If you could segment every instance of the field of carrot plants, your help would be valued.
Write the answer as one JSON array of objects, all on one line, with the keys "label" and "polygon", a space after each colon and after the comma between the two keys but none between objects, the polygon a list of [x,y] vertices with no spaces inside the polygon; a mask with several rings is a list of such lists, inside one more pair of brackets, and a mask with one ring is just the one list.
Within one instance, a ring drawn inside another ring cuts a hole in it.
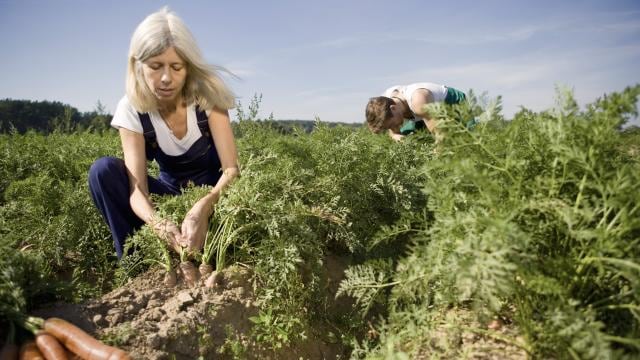
[{"label": "field of carrot plants", "polygon": [[[637,115],[639,84],[579,107],[570,91],[558,89],[555,107],[539,113],[522,108],[511,120],[501,116],[500,100],[471,94],[466,105],[429,105],[445,136],[437,144],[428,133],[413,134],[401,143],[369,133],[366,128],[329,127],[319,122],[312,132],[284,132],[272,122],[255,119],[259,102],[256,97],[234,124],[242,176],[228,189],[214,209],[204,253],[175,255],[145,227],[128,240],[127,256],[117,262],[108,228],[90,200],[86,174],[95,158],[122,155],[116,131],[0,134],[0,337],[4,352],[35,339],[60,317],[87,334],[86,342],[61,342],[67,351],[121,349],[134,358],[182,359],[249,358],[459,359],[478,358],[634,359],[640,356],[640,130],[623,126]],[[156,197],[154,201],[161,215],[179,221],[205,188],[189,187],[181,197]],[[478,124],[470,131],[458,120],[478,119]]]}]

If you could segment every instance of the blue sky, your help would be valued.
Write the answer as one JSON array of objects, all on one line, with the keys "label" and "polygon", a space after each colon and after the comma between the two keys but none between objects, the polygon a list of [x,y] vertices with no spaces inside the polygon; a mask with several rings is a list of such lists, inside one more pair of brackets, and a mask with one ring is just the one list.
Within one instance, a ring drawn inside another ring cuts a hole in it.
[{"label": "blue sky", "polygon": [[486,91],[490,97],[503,95],[504,113],[508,118],[522,106],[541,111],[554,105],[554,85],[563,84],[573,88],[580,104],[584,105],[602,95],[640,82],[640,1],[547,1],[490,0],[486,1],[348,1],[143,1],[0,0],[0,64],[4,72],[0,84],[0,98],[62,101],[85,111],[93,110],[99,99],[111,113],[123,94],[127,52],[132,31],[146,15],[167,5],[187,22],[209,63],[227,67],[242,80],[227,79],[242,103],[247,104],[254,93],[262,93],[261,113],[283,119],[312,119],[317,116],[323,121],[363,122],[366,100],[392,85],[423,81],[445,84],[464,90]]}]

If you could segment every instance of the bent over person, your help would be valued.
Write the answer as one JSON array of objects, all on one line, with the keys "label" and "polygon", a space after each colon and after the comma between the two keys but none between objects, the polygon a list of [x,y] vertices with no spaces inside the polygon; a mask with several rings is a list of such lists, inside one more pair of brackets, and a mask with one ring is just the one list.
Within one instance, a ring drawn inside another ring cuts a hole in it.
[{"label": "bent over person", "polygon": [[366,108],[366,118],[369,129],[376,134],[385,131],[395,140],[400,140],[406,135],[418,129],[426,127],[432,133],[436,133],[436,121],[430,118],[424,110],[424,105],[436,102],[443,102],[449,104],[457,104],[465,101],[466,95],[462,92],[451,87],[427,82],[421,82],[408,85],[398,85],[388,88],[381,96],[370,98]]},{"label": "bent over person", "polygon": [[[238,175],[237,153],[228,113],[235,103],[235,97],[225,85],[214,68],[206,64],[189,30],[175,14],[165,8],[144,18],[132,35],[128,59],[126,94],[119,103],[110,124],[119,130],[124,159],[109,157],[100,158],[89,169],[89,182],[92,198],[110,228],[118,258],[122,257],[126,238],[146,223],[176,251],[183,247],[193,250],[202,250],[210,217],[223,189]],[[210,192],[193,204],[180,225],[157,215],[149,194],[178,195],[189,182],[198,185],[213,185]],[[147,161],[154,158],[161,169],[158,179],[147,174]]]}]

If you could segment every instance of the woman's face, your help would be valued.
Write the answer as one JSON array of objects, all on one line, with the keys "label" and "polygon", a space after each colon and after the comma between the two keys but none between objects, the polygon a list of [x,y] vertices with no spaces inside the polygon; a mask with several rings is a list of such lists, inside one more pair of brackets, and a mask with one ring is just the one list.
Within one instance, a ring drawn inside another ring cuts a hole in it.
[{"label": "woman's face", "polygon": [[169,47],[162,53],[156,56],[150,58],[143,62],[143,72],[146,83],[151,90],[160,102],[173,102],[179,99],[187,77],[186,65],[183,59],[177,53],[173,47]]}]

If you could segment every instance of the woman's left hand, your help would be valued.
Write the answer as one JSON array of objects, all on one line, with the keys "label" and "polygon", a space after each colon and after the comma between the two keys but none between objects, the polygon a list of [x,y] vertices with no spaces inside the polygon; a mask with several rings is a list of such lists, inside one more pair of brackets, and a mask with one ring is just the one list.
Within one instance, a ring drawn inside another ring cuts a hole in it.
[{"label": "woman's left hand", "polygon": [[183,239],[188,245],[188,250],[192,252],[198,252],[203,249],[208,226],[209,218],[213,211],[213,205],[217,202],[218,198],[217,194],[209,194],[194,204],[194,205],[186,215],[181,228]]}]

